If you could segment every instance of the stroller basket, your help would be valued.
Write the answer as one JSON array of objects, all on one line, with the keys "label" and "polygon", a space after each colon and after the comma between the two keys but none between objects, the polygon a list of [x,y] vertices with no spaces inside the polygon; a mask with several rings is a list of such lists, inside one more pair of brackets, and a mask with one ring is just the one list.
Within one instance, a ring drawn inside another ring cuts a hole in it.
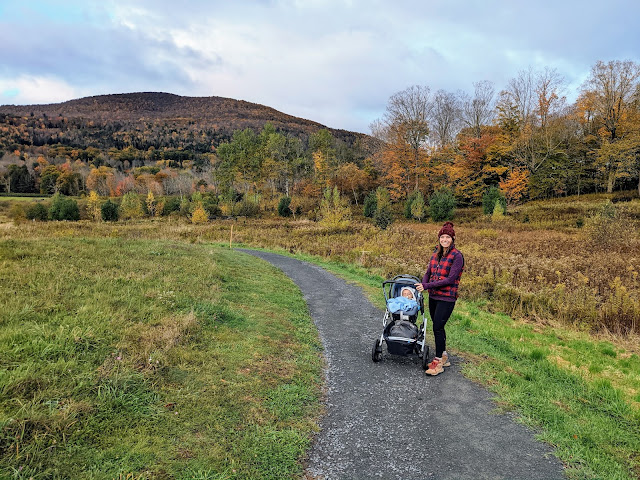
[{"label": "stroller basket", "polygon": [[418,328],[414,323],[407,321],[396,321],[388,324],[384,331],[384,339],[387,344],[387,348],[389,353],[397,355],[408,355],[414,352],[418,336]]}]

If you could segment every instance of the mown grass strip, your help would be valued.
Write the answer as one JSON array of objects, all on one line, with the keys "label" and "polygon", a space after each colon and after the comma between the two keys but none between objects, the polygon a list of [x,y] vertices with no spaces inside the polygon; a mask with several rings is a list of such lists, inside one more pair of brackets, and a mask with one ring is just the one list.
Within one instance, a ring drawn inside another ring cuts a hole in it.
[{"label": "mown grass strip", "polygon": [[108,239],[59,238],[0,242],[0,478],[158,478],[195,479],[295,478],[302,475],[302,461],[319,414],[322,383],[321,345],[299,291],[280,271],[252,257],[209,246],[163,241]]}]

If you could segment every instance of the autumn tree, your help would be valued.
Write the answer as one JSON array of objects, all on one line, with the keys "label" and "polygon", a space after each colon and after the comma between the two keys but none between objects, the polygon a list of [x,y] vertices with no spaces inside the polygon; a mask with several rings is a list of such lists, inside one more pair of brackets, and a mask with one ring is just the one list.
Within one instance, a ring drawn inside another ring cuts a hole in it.
[{"label": "autumn tree", "polygon": [[481,136],[483,127],[491,123],[494,113],[494,97],[495,93],[493,84],[489,81],[482,81],[473,83],[474,89],[474,96],[472,97],[465,93],[461,94],[460,106],[461,120],[466,127],[468,127],[475,137],[479,138]]},{"label": "autumn tree", "polygon": [[353,195],[353,199],[356,205],[358,205],[358,199],[369,184],[369,179],[366,173],[356,165],[353,163],[347,163],[341,166],[337,169],[335,182],[341,192],[349,192]]},{"label": "autumn tree", "polygon": [[100,196],[115,196],[114,173],[112,168],[105,166],[100,166],[100,167],[92,169],[87,178],[86,184],[88,189],[95,191]]},{"label": "autumn tree", "polygon": [[628,122],[630,114],[632,113],[634,97],[637,93],[640,74],[640,65],[631,61],[621,61],[617,60],[606,63],[600,61],[593,67],[590,75],[583,86],[583,95],[589,95],[592,100],[597,122],[601,125],[600,134],[602,144],[597,156],[606,176],[607,192],[611,193],[619,176],[628,170],[629,159],[635,159],[635,154],[629,155],[629,150],[633,151],[634,126]]},{"label": "autumn tree", "polygon": [[425,86],[414,85],[391,96],[382,119],[375,122],[371,125],[372,134],[386,141],[390,139],[395,141],[400,137],[409,148],[413,157],[414,188],[418,190],[419,184],[420,162],[421,152],[425,147],[431,131],[430,124],[430,118],[433,107],[429,87]]},{"label": "autumn tree", "polygon": [[442,148],[448,145],[452,145],[460,129],[461,121],[461,110],[460,99],[453,93],[447,92],[443,90],[438,90],[434,96],[432,104],[431,115],[431,135],[434,141],[435,145]]},{"label": "autumn tree", "polygon": [[102,203],[98,195],[95,191],[91,191],[87,199],[87,214],[92,220],[97,221],[101,219],[101,209]]}]

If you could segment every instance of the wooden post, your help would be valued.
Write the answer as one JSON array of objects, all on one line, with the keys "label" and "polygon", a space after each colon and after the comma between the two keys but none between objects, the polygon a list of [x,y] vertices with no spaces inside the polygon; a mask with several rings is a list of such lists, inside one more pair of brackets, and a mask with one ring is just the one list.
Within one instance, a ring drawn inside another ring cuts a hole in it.
[{"label": "wooden post", "polygon": [[233,230],[233,223],[231,226],[230,240],[229,243],[229,247],[231,250],[232,246]]}]

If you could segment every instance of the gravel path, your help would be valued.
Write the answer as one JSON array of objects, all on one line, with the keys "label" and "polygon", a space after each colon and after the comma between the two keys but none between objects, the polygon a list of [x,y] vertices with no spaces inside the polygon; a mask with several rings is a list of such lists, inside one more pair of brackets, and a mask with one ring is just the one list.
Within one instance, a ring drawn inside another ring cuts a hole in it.
[{"label": "gravel path", "polygon": [[[387,479],[511,479],[564,479],[563,467],[549,446],[535,440],[532,432],[514,421],[513,415],[497,413],[490,393],[462,376],[459,371],[460,358],[452,357],[452,366],[439,376],[429,377],[424,374],[418,357],[400,357],[387,354],[385,344],[383,362],[372,363],[371,348],[376,337],[381,334],[383,312],[372,305],[358,287],[349,284],[317,266],[281,255],[242,249],[247,253],[260,257],[278,267],[300,287],[319,332],[327,361],[327,411],[321,422],[321,431],[315,439],[308,458],[307,478],[328,480]],[[427,339],[433,347],[432,333]]]}]

